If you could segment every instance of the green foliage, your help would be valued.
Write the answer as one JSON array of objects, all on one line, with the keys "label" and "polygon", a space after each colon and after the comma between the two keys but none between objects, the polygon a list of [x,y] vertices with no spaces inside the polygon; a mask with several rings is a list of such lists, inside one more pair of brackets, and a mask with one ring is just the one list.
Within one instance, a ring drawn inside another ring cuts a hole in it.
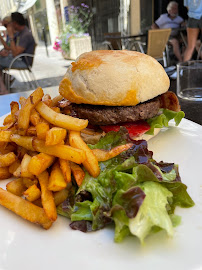
[{"label": "green foliage", "polygon": [[63,52],[69,53],[70,47],[69,42],[71,38],[75,38],[89,36],[88,31],[89,26],[91,23],[93,15],[94,14],[90,11],[89,6],[83,3],[79,6],[70,6],[68,12],[69,10],[69,21],[64,27],[62,33],[60,37],[60,46]]}]

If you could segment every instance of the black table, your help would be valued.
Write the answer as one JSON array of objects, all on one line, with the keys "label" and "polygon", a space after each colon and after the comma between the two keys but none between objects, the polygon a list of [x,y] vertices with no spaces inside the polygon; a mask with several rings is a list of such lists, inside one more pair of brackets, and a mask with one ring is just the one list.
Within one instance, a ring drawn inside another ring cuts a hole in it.
[{"label": "black table", "polygon": [[147,33],[142,33],[140,34],[128,36],[120,36],[106,35],[105,37],[106,41],[108,39],[124,39],[122,40],[127,39],[134,39],[144,37],[148,36],[147,35]]},{"label": "black table", "polygon": [[131,50],[131,45],[129,44],[135,40],[142,40],[144,37],[144,40],[147,44],[147,32],[143,33],[142,33],[135,35],[125,36],[117,35],[113,35],[113,32],[112,35],[106,35],[104,36],[105,40],[110,42],[113,49],[126,49]]}]

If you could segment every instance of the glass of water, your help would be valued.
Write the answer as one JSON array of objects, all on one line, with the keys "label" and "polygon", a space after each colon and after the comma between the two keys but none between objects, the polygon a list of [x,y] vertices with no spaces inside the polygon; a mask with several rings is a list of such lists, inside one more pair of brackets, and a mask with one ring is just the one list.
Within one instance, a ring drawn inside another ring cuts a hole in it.
[{"label": "glass of water", "polygon": [[177,64],[177,95],[181,98],[194,101],[202,101],[202,60],[198,60],[194,61],[189,61]]}]

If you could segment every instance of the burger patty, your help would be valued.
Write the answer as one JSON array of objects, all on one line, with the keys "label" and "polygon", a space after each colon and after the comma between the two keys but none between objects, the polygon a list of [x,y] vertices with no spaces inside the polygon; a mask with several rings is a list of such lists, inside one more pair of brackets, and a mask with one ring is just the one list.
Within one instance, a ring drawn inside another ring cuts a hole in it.
[{"label": "burger patty", "polygon": [[76,116],[82,119],[88,119],[90,124],[95,125],[108,125],[121,123],[126,122],[131,122],[140,120],[144,120],[156,116],[160,108],[161,104],[160,98],[158,97],[149,101],[139,104],[135,106],[107,106],[97,105],[79,104],[71,103],[70,107],[71,107],[72,116]]}]

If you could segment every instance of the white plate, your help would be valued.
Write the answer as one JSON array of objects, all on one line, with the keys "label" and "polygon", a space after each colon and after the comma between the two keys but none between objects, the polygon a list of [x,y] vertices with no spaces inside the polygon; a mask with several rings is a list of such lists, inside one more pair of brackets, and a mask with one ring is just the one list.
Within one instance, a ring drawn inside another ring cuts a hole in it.
[{"label": "white plate", "polygon": [[[74,231],[69,228],[67,219],[59,216],[58,219],[48,231],[26,221],[0,206],[0,270],[17,270],[26,269],[30,270],[43,269],[55,270],[64,269],[89,269],[87,270],[120,269],[162,269],[166,270],[177,269],[202,269],[202,253],[201,249],[202,243],[202,153],[202,126],[184,119],[178,128],[172,127],[163,131],[156,137],[149,142],[149,149],[154,152],[154,157],[157,161],[161,160],[178,163],[181,176],[184,183],[188,185],[188,191],[196,204],[194,207],[187,209],[177,208],[176,213],[182,216],[182,224],[175,229],[174,239],[169,239],[163,231],[147,238],[145,246],[141,246],[138,240],[133,237],[128,237],[122,244],[115,244],[113,241],[113,228],[111,227],[99,231],[86,234],[79,231]],[[1,181],[1,187],[5,186],[6,181]]]}]

